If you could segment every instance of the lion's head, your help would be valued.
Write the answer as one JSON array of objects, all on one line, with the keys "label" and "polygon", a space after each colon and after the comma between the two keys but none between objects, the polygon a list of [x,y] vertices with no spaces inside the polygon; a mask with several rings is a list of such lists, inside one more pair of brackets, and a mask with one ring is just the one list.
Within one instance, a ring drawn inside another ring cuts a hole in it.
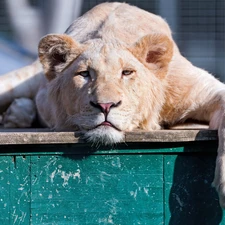
[{"label": "lion's head", "polygon": [[150,130],[159,128],[158,119],[161,108],[164,102],[164,83],[163,81],[168,69],[168,65],[171,60],[173,52],[173,46],[172,42],[168,37],[158,34],[144,36],[131,46],[127,46],[115,41],[113,42],[100,39],[94,39],[82,44],[78,43],[71,37],[67,35],[49,35],[44,37],[39,44],[39,54],[40,60],[43,65],[44,71],[49,82],[47,86],[49,106],[54,120],[54,126],[57,130],[64,129],[78,129],[85,132],[85,136],[89,141],[107,144],[118,142],[122,140],[124,131],[130,131],[138,128]]}]

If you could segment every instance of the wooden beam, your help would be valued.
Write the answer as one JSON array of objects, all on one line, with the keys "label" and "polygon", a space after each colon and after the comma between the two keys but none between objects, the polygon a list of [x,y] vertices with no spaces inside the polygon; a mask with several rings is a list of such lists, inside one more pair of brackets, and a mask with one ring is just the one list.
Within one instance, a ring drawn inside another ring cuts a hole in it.
[{"label": "wooden beam", "polygon": [[[7,130],[3,129],[5,130],[0,130],[0,145],[10,145],[33,144],[58,144],[85,143],[80,132],[53,132],[46,129],[35,129],[19,130],[21,129],[13,130]],[[160,130],[158,131],[153,131],[149,132],[139,131],[129,132],[125,133],[124,142],[183,142],[200,141],[204,141],[217,140],[217,131],[213,130]]]}]

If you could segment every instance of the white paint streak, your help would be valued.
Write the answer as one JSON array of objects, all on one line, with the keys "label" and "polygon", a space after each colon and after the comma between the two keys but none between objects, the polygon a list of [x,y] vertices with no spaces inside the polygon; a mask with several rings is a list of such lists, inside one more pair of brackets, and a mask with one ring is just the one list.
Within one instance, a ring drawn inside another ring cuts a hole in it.
[{"label": "white paint streak", "polygon": [[18,206],[20,204],[21,200],[24,196],[25,199],[27,196],[27,192],[25,191],[26,192],[22,192],[17,202]]},{"label": "white paint streak", "polygon": [[113,220],[113,216],[111,215],[109,215],[108,220],[109,225],[110,224],[114,224]]},{"label": "white paint streak", "polygon": [[147,196],[149,196],[149,190],[146,188],[144,188],[144,191]]},{"label": "white paint streak", "polygon": [[55,165],[58,159],[59,158],[53,157],[51,158],[50,159],[44,167],[45,168],[49,168],[50,165]]},{"label": "white paint streak", "polygon": [[20,218],[19,218],[20,220],[20,224],[23,224],[26,216],[28,214],[26,212],[22,212],[22,214]]},{"label": "white paint streak", "polygon": [[112,161],[112,166],[116,167],[121,168],[121,164],[119,156],[117,159],[116,157],[116,159]]},{"label": "white paint streak", "polygon": [[114,224],[113,220],[113,216],[111,215],[109,215],[108,218],[99,218],[99,224],[103,224],[101,223],[106,224]]},{"label": "white paint streak", "polygon": [[105,202],[105,204],[109,206],[111,208],[109,209],[111,214],[116,215],[117,213],[117,205],[119,201],[116,199],[114,198],[110,200]]},{"label": "white paint streak", "polygon": [[80,179],[80,171],[81,173],[80,169],[77,169],[77,172],[73,174],[73,178],[76,179],[76,178]]},{"label": "white paint streak", "polygon": [[108,177],[109,179],[111,176],[111,175],[103,171],[102,171],[100,175],[101,182],[106,182]]},{"label": "white paint streak", "polygon": [[56,170],[55,170],[50,174],[50,178],[52,184],[53,183],[56,172]]},{"label": "white paint streak", "polygon": [[18,217],[18,215],[16,215],[16,210],[15,208],[12,214],[12,217],[14,217],[13,224],[13,225],[16,224]]},{"label": "white paint streak", "polygon": [[182,211],[183,204],[180,198],[177,194],[173,193],[173,195],[174,195],[176,200],[181,208],[180,207],[180,211]]},{"label": "white paint streak", "polygon": [[68,186],[68,182],[70,178],[72,175],[72,173],[71,172],[67,173],[65,171],[61,171],[61,178],[64,180],[62,185],[65,187],[67,184]]},{"label": "white paint streak", "polygon": [[15,218],[13,222],[13,225],[16,224],[18,217],[18,215],[15,215]]},{"label": "white paint streak", "polygon": [[48,199],[52,199],[53,196],[51,195],[53,194],[49,194]]},{"label": "white paint streak", "polygon": [[75,179],[73,180],[78,179],[79,183],[80,181],[80,171],[81,173],[80,169],[77,169],[77,171],[75,173],[62,171],[62,170],[58,168],[59,169],[54,170],[49,176],[51,181],[51,183],[53,183],[56,176],[60,176],[63,180],[63,184],[62,185],[63,187],[67,186],[70,178]]},{"label": "white paint streak", "polygon": [[37,181],[38,178],[36,176],[35,178],[32,182],[32,185],[34,185]]},{"label": "white paint streak", "polygon": [[136,200],[137,194],[137,190],[133,191],[132,192],[131,190],[130,195],[134,197],[135,201]]}]

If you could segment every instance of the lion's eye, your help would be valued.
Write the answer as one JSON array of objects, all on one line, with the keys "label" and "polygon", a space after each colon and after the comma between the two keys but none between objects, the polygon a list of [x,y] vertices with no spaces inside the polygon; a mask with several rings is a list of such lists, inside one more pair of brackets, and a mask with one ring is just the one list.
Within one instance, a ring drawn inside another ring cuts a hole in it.
[{"label": "lion's eye", "polygon": [[122,73],[122,75],[126,76],[130,75],[135,71],[131,70],[123,70]]},{"label": "lion's eye", "polygon": [[83,77],[89,77],[90,75],[89,71],[81,71],[76,74],[79,75]]}]

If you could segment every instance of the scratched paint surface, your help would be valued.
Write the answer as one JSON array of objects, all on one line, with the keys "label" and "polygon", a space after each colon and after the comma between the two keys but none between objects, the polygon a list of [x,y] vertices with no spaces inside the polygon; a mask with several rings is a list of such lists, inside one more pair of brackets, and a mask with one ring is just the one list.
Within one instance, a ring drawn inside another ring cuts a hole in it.
[{"label": "scratched paint surface", "polygon": [[214,166],[216,160],[215,155],[209,154],[201,155],[169,155],[165,157],[164,163],[165,173],[164,171],[165,179],[165,224],[172,225],[201,225],[214,225],[225,224],[225,218],[222,220],[223,213],[219,205],[217,193],[211,186],[214,174]]},{"label": "scratched paint surface", "polygon": [[93,156],[94,155],[83,158],[76,157],[70,158],[51,156],[52,157],[45,156],[33,158],[32,185],[32,224],[97,224],[120,224],[124,225],[139,224],[149,224],[150,221],[155,224],[162,224],[163,220],[163,186],[162,182],[163,176],[162,171],[163,167],[162,156],[147,155],[143,157],[142,155],[127,155],[121,156],[115,155],[107,156],[103,155]]},{"label": "scratched paint surface", "polygon": [[[182,145],[177,146],[184,149],[184,153],[178,152],[165,143],[165,148],[161,145],[157,152],[152,153],[139,146],[138,151],[131,148],[124,153],[118,154],[123,150],[98,152],[85,157],[75,152],[83,146],[45,146],[19,147],[15,146],[12,148],[2,147],[0,155],[0,225],[21,225],[25,224],[40,225],[67,225],[104,224],[127,225],[150,224],[157,225],[161,224],[170,225],[225,225],[225,219],[218,203],[218,197],[211,185],[214,171],[216,153],[209,149],[217,147],[207,143]],[[51,150],[53,148],[68,153],[68,155],[62,155]],[[26,152],[25,156],[20,156],[20,150]]]},{"label": "scratched paint surface", "polygon": [[2,225],[6,224],[7,225],[24,225],[29,224],[30,216],[30,167],[29,163],[30,157],[15,156],[1,156],[0,159],[0,224]]}]

